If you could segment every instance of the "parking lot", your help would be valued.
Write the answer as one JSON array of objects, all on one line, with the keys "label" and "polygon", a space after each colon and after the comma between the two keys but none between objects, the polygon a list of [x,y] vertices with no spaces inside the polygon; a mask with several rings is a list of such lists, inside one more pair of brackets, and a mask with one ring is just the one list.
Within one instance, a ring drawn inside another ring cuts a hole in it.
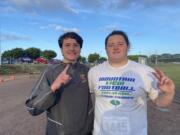
[{"label": "parking lot", "polygon": [[[0,84],[0,119],[1,117],[0,124],[0,135],[43,135],[45,130],[45,125],[46,121],[45,118],[45,114],[38,116],[32,117],[26,110],[25,105],[25,101],[29,94],[37,79],[37,76],[23,76],[25,77],[18,78],[14,80],[7,81]],[[149,126],[149,130],[148,128],[149,135],[179,135],[180,131],[179,124],[180,126],[180,107],[179,103],[175,102],[168,108],[166,108],[160,109],[156,107],[150,102],[148,104],[148,112]]]}]

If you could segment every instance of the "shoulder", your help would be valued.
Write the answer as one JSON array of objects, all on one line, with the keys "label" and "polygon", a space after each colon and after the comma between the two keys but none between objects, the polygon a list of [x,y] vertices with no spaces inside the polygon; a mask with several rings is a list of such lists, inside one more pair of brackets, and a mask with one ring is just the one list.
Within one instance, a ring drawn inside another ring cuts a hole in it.
[{"label": "shoulder", "polygon": [[147,65],[138,63],[134,61],[129,60],[129,64],[130,63],[129,65],[132,67],[134,68],[132,69],[142,72],[152,72],[155,70],[153,68]]},{"label": "shoulder", "polygon": [[89,71],[89,66],[81,63],[77,63],[78,70],[81,70],[87,72]]},{"label": "shoulder", "polygon": [[60,73],[65,67],[66,66],[61,63],[57,63],[59,64],[52,64],[48,65],[46,69],[45,68],[45,73],[49,75],[51,75],[55,73],[56,74]]},{"label": "shoulder", "polygon": [[65,67],[60,63],[58,64],[54,64],[48,65],[47,70],[56,70],[60,68],[61,67]]},{"label": "shoulder", "polygon": [[104,69],[106,68],[103,68],[107,66],[107,61],[106,61],[102,63],[94,66],[90,68],[89,72],[93,73],[94,72],[98,72],[103,70]]},{"label": "shoulder", "polygon": [[81,63],[77,63],[79,67],[87,69],[89,69],[89,66]]}]

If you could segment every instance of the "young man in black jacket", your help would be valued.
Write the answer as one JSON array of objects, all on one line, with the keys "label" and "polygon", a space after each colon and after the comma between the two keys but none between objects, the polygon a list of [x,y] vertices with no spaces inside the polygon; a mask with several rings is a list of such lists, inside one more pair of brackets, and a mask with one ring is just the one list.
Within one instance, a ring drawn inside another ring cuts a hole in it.
[{"label": "young man in black jacket", "polygon": [[83,40],[77,33],[73,32],[68,32],[60,36],[58,41],[61,52],[64,58],[62,62],[58,64],[54,65],[50,65],[42,74],[32,91],[30,97],[27,99],[26,104],[27,108],[31,115],[38,115],[46,111],[47,115],[47,120],[46,135],[87,135],[91,134],[92,129],[93,125],[93,108],[89,91],[87,77],[88,68],[85,65],[81,64],[77,61],[80,55],[81,47],[82,49]]}]

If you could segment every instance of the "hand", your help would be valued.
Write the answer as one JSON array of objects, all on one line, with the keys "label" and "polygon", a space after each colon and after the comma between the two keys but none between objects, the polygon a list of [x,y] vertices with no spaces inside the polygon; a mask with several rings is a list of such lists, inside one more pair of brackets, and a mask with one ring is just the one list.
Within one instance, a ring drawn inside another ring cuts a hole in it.
[{"label": "hand", "polygon": [[157,68],[155,68],[155,72],[153,73],[157,79],[158,81],[158,86],[161,91],[166,94],[170,94],[174,95],[175,91],[175,85],[173,81],[167,76],[164,74],[164,72]]},{"label": "hand", "polygon": [[52,91],[56,92],[55,91],[57,90],[63,85],[67,84],[71,79],[70,75],[67,74],[67,71],[70,65],[68,63],[67,65],[63,71],[59,74],[51,86]]}]

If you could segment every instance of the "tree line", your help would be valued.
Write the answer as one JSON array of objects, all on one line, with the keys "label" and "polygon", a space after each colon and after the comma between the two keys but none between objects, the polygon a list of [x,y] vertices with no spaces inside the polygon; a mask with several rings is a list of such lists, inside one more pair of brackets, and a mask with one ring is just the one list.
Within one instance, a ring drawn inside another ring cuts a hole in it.
[{"label": "tree line", "polygon": [[[49,60],[56,57],[57,55],[55,51],[51,50],[45,50],[43,51],[38,48],[32,47],[29,48],[24,50],[25,49],[20,48],[16,48],[9,50],[3,52],[2,54],[2,58],[7,58],[5,59],[12,58],[17,59],[21,57],[28,57],[34,60],[35,59],[39,57],[42,57],[46,59],[47,60]],[[160,55],[153,54],[148,57],[149,56],[143,55],[129,55],[128,58],[137,62],[139,57],[143,57],[147,59],[152,63],[161,62],[180,62],[180,54],[174,54],[164,53]],[[78,60],[84,63],[88,62],[91,63],[96,63],[94,62],[100,63],[106,60],[107,60],[107,58],[102,56],[99,55],[101,54],[95,53],[91,53],[93,54],[89,54],[87,58],[83,56],[80,56]]]},{"label": "tree line", "polygon": [[154,54],[149,57],[149,61],[152,63],[163,62],[163,63],[176,62],[180,62],[180,54],[174,54],[164,53],[160,55]]},{"label": "tree line", "polygon": [[[45,50],[43,51],[38,48],[32,47],[29,48],[24,50],[25,49],[20,48],[16,48],[9,50],[3,52],[2,54],[2,58],[5,59],[17,59],[23,57],[28,57],[32,59],[33,60],[37,58],[42,57],[46,59],[47,60],[49,60],[56,57],[57,55],[55,51],[51,50]],[[101,57],[98,53],[92,53],[94,54],[89,54],[88,58],[86,60],[86,57],[82,56],[79,57],[79,61],[83,62],[84,63],[88,62],[92,63],[106,60],[106,58],[105,57]]]},{"label": "tree line", "polygon": [[[147,62],[152,63],[156,63],[157,61],[160,62],[168,63],[169,62],[180,62],[180,54],[174,54],[164,53],[160,55],[153,54],[149,56],[145,55],[128,55],[128,59],[138,62],[139,58],[139,57],[143,57],[148,60],[147,61]],[[102,57],[97,53],[92,53],[94,54],[89,54],[87,59],[88,61],[88,62],[92,63],[97,62],[101,62],[108,59],[105,58],[107,57]]]},{"label": "tree line", "polygon": [[41,57],[45,58],[45,59],[49,60],[56,57],[57,56],[56,52],[55,52],[52,50],[45,50],[43,51],[38,48],[32,47],[29,48],[24,50],[25,49],[20,48],[16,48],[9,50],[3,52],[2,54],[2,58],[11,59],[9,58],[17,59],[23,57],[28,57],[34,60],[35,59]]}]

